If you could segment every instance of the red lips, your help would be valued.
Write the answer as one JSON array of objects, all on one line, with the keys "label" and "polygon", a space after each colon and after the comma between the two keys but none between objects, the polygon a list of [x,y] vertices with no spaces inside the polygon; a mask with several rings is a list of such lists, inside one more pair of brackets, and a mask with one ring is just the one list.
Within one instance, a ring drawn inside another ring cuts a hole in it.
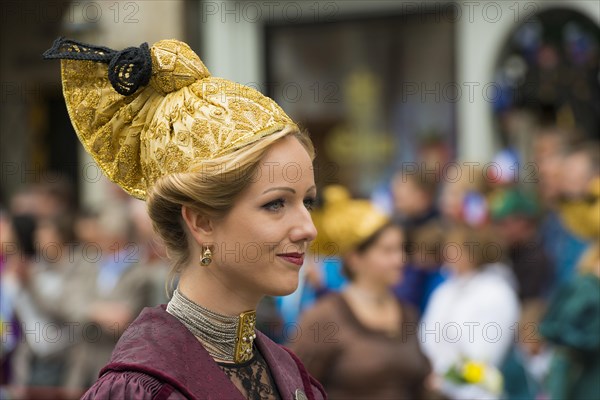
[{"label": "red lips", "polygon": [[277,257],[278,256],[285,260],[298,266],[302,265],[304,261],[304,254],[302,253],[287,253],[283,254],[277,254]]}]

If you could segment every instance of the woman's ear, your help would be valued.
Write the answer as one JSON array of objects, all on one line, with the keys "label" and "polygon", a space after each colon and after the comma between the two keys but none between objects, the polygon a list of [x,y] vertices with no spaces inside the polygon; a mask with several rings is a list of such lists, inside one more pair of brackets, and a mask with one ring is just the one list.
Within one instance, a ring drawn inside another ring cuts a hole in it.
[{"label": "woman's ear", "polygon": [[187,229],[197,243],[201,244],[210,240],[213,233],[213,228],[211,220],[206,216],[184,205],[181,207],[181,216],[187,227]]}]

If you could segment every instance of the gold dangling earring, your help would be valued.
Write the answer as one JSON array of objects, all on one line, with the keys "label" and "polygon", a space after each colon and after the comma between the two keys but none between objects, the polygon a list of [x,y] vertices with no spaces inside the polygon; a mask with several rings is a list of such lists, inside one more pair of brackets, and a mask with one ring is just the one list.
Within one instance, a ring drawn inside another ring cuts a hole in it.
[{"label": "gold dangling earring", "polygon": [[202,255],[201,264],[203,266],[208,266],[212,261],[212,253],[209,247],[207,245]]}]

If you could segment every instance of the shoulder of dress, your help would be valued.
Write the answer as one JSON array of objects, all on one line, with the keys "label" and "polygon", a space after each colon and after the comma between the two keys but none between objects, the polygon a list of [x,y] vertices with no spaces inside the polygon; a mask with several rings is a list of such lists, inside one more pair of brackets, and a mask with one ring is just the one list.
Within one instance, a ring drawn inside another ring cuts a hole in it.
[{"label": "shoulder of dress", "polygon": [[309,397],[315,400],[319,400],[321,399],[326,400],[327,396],[325,391],[321,383],[310,374],[302,362],[294,352],[289,348],[283,345],[277,345],[283,352],[288,354],[289,358],[293,361],[292,365],[295,364],[294,367],[289,367],[293,369],[297,369],[300,375],[300,379],[305,390],[310,387],[310,392]]},{"label": "shoulder of dress", "polygon": [[126,398],[145,399],[146,394],[151,400],[197,399],[187,384],[177,376],[173,376],[168,372],[145,365],[121,363],[109,363],[100,371],[100,377],[94,386],[87,391],[89,392],[97,385],[99,393],[88,398],[90,399],[101,398],[109,398],[109,396],[103,396],[104,393],[110,393],[110,398]]},{"label": "shoulder of dress", "polygon": [[155,398],[161,391],[164,393],[164,383],[152,376],[143,372],[123,370],[125,371],[110,371],[102,375],[86,392],[83,396],[82,400],[105,398],[140,398]]},{"label": "shoulder of dress", "polygon": [[314,396],[315,394],[315,400],[320,400],[318,399],[327,400],[327,396],[326,392],[324,388],[318,380],[316,380],[309,372],[309,377],[313,393]]}]

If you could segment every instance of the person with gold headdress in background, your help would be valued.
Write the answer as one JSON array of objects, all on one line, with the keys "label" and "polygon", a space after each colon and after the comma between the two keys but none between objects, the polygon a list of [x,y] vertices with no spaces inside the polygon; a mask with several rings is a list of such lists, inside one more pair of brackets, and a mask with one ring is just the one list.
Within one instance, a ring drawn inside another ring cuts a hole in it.
[{"label": "person with gold headdress in background", "polygon": [[[289,349],[276,344],[255,328],[256,306],[265,295],[280,296],[295,291],[305,251],[317,234],[309,213],[316,195],[313,168],[314,150],[311,140],[273,100],[246,86],[211,76],[197,55],[186,44],[176,40],[166,40],[118,51],[61,38],[43,56],[48,59],[61,59],[63,91],[71,121],[82,144],[110,179],[132,196],[145,201],[155,232],[159,235],[172,262],[172,274],[178,274],[178,284],[167,304],[144,309],[119,338],[110,360],[83,399],[326,399],[324,390]],[[295,166],[293,180],[285,174],[290,162]]]},{"label": "person with gold headdress in background", "polygon": [[332,292],[319,299],[312,308],[306,309],[301,315],[297,335],[290,337],[289,345],[298,355],[312,374],[321,381],[331,399],[410,399],[423,398],[424,383],[430,371],[429,362],[420,349],[416,334],[418,318],[416,310],[409,304],[399,302],[393,291],[394,285],[400,280],[405,260],[403,231],[384,214],[368,201],[351,199],[346,189],[337,185],[324,188],[324,206],[314,214],[319,233],[313,249],[325,256],[339,256],[343,261],[343,269],[350,282],[341,292]]}]

